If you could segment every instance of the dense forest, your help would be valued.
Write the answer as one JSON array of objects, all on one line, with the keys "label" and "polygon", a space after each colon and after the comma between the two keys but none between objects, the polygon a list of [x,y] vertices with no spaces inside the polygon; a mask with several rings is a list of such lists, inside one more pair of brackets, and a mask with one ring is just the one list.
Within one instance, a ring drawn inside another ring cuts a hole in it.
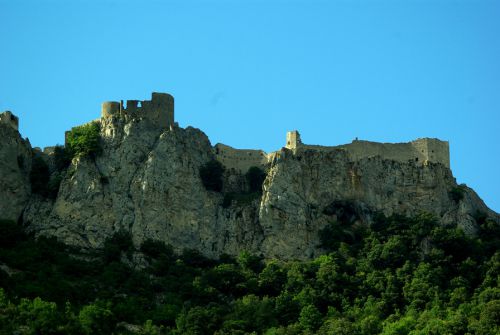
[{"label": "dense forest", "polygon": [[103,250],[91,252],[81,252],[42,236],[36,240],[14,222],[0,220],[0,334],[296,334],[500,334],[500,228],[478,213],[478,231],[475,237],[467,237],[459,227],[442,227],[432,216],[423,214],[413,218],[378,215],[369,227],[352,218],[347,204],[342,214],[320,232],[322,247],[328,253],[309,261],[286,261],[266,259],[244,252],[235,258],[222,254],[218,260],[207,259],[192,249],[176,255],[170,246],[150,240],[135,248],[128,233],[119,233],[107,241]]}]

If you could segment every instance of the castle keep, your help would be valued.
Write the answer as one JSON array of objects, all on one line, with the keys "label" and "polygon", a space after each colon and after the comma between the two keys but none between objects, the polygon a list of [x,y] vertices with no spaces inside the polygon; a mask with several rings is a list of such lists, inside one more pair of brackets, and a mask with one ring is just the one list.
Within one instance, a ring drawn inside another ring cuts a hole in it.
[{"label": "castle keep", "polygon": [[127,100],[125,108],[123,101],[118,102],[112,101],[102,103],[101,118],[106,119],[115,117],[127,120],[138,118],[146,119],[159,126],[167,129],[175,125],[174,118],[174,98],[170,94],[153,92],[151,100],[146,100],[142,101],[136,100]]}]

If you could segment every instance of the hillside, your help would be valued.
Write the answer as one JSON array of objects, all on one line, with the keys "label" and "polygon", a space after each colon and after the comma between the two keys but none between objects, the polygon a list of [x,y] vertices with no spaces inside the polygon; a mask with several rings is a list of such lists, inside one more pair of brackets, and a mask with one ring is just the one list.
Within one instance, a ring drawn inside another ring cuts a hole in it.
[{"label": "hillside", "polygon": [[67,131],[65,145],[38,150],[18,134],[18,120],[10,111],[0,115],[0,334],[172,334],[272,334],[381,334],[388,335],[461,334],[497,335],[500,330],[500,216],[488,208],[471,188],[457,184],[450,169],[448,143],[435,139],[420,139],[407,143],[389,144],[355,140],[350,144],[333,147],[303,144],[298,131],[288,132],[285,147],[269,154],[259,150],[239,150],[223,144],[212,145],[203,131],[190,127],[182,129],[175,122],[172,96],[154,92],[151,101],[104,102],[101,118]]},{"label": "hillside", "polygon": [[[438,144],[447,142],[426,139],[404,144],[386,145],[363,141],[337,147],[303,146],[297,132],[289,132],[286,146],[270,154],[258,150],[239,150],[220,144],[213,146],[203,132],[194,128],[181,128],[175,123],[173,98],[169,94],[153,93],[152,100],[119,102],[103,103],[101,118],[90,124],[95,126],[94,153],[77,151],[85,139],[78,127],[68,133],[73,139],[73,147],[32,149],[29,141],[23,140],[17,130],[17,123],[10,123],[11,114],[5,114],[0,126],[0,134],[4,140],[1,147],[0,208],[3,218],[21,222],[31,232],[37,235],[54,236],[61,242],[89,250],[102,247],[105,240],[120,231],[130,232],[136,247],[147,239],[159,240],[173,246],[175,250],[196,249],[206,256],[214,258],[223,253],[233,255],[246,251],[268,258],[291,259],[305,259],[317,256],[325,252],[319,246],[318,232],[345,212],[344,206],[348,206],[354,220],[361,225],[370,225],[377,214],[414,216],[423,212],[433,214],[442,225],[457,225],[472,237],[477,231],[477,219],[485,217],[500,223],[499,215],[488,209],[474,191],[464,185],[457,185],[449,166],[449,153],[444,151],[437,160],[432,155]],[[213,161],[222,162],[223,171],[219,188],[205,187],[199,171]],[[246,172],[251,165],[263,170],[263,185],[252,189]]]}]

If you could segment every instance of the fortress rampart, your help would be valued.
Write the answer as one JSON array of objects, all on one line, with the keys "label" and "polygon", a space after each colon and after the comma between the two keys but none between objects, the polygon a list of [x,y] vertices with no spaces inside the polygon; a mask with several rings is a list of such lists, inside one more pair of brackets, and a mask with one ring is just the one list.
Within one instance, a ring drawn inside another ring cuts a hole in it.
[{"label": "fortress rampart", "polygon": [[347,151],[352,160],[357,160],[368,157],[379,156],[383,158],[403,162],[412,161],[423,164],[427,164],[428,162],[441,163],[450,169],[449,147],[449,143],[438,139],[428,138],[419,139],[406,143],[382,143],[359,140],[355,140],[349,144],[334,146],[307,145],[302,143],[299,132],[297,131],[291,131],[287,133],[286,148],[296,151],[298,149],[309,149],[327,151],[342,149]]},{"label": "fortress rampart", "polygon": [[[298,131],[287,131],[285,147],[295,152],[306,149],[325,151],[346,150],[350,158],[354,161],[369,157],[379,156],[383,158],[406,163],[410,161],[418,164],[439,163],[450,168],[449,142],[431,138],[422,138],[406,143],[381,143],[355,139],[352,143],[335,146],[325,146],[304,144]],[[153,92],[150,100],[127,100],[126,105],[122,102],[110,101],[102,103],[101,118],[93,121],[103,124],[113,124],[115,120],[144,120],[161,129],[173,129],[178,126],[174,118],[174,98],[170,94]],[[251,166],[255,166],[263,168],[276,157],[278,151],[268,154],[262,150],[238,149],[220,143],[213,146],[213,152],[216,159],[229,169],[235,169],[245,174]],[[0,114],[0,123],[6,124],[18,130],[19,119],[9,111]],[[107,127],[104,131],[106,136],[106,131],[112,131],[114,127]]]},{"label": "fortress rampart", "polygon": [[4,124],[8,125],[16,130],[18,130],[19,125],[19,121],[18,117],[13,114],[9,111],[4,111],[6,112],[0,113],[0,122]]},{"label": "fortress rampart", "polygon": [[123,101],[118,102],[112,101],[102,103],[101,118],[106,119],[116,117],[123,118],[127,120],[137,118],[141,118],[146,119],[155,124],[163,128],[169,128],[175,125],[174,116],[174,98],[170,94],[153,92],[151,100],[142,101],[138,100],[127,100],[125,107]]},{"label": "fortress rampart", "polygon": [[226,145],[219,143],[213,147],[214,154],[217,160],[221,163],[227,168],[234,169],[238,170],[243,173],[246,173],[250,167],[254,166],[261,167],[267,164],[267,155],[264,151],[260,150],[240,149],[236,149]]}]

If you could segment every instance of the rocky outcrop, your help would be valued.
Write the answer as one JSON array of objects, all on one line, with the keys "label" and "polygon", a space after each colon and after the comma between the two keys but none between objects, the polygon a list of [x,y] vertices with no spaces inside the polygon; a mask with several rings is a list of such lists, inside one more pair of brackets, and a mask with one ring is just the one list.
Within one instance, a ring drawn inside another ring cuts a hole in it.
[{"label": "rocky outcrop", "polygon": [[[488,209],[473,191],[465,187],[460,188],[460,199],[451,197],[449,193],[458,187],[449,169],[443,165],[431,163],[424,165],[413,162],[398,162],[375,157],[353,160],[344,149],[321,151],[306,149],[289,150],[284,148],[272,155],[261,198],[224,205],[224,194],[205,190],[199,175],[200,166],[214,158],[213,149],[206,135],[198,129],[173,127],[169,129],[161,128],[146,119],[110,117],[100,120],[103,153],[96,158],[76,158],[64,173],[58,195],[52,200],[36,195],[30,196],[26,169],[16,165],[18,156],[29,157],[29,146],[18,138],[19,134],[8,134],[9,142],[1,147],[2,163],[1,170],[11,173],[1,181],[10,191],[1,193],[3,212],[13,219],[24,210],[23,219],[26,227],[37,234],[55,236],[65,243],[87,249],[102,247],[105,240],[119,230],[130,231],[137,246],[149,238],[164,241],[178,250],[195,249],[212,258],[224,253],[235,255],[244,250],[265,256],[287,259],[302,259],[320,254],[318,232],[330,221],[337,219],[339,204],[349,203],[356,212],[356,220],[369,225],[374,213],[415,215],[423,211],[435,214],[443,224],[457,224],[471,234],[475,234],[475,213],[481,212],[500,222],[498,215]],[[225,174],[226,188],[234,192],[243,184],[241,172],[229,170]]]},{"label": "rocky outcrop", "polygon": [[257,250],[260,235],[252,232],[257,226],[257,201],[245,208],[223,209],[221,205],[223,194],[206,191],[199,176],[200,167],[213,158],[212,148],[205,134],[195,128],[162,130],[144,120],[124,124],[119,118],[102,122],[103,154],[96,158],[75,159],[67,172],[54,202],[33,197],[25,212],[24,219],[30,229],[40,234],[55,236],[66,243],[84,248],[97,248],[102,246],[106,238],[120,230],[130,231],[136,245],[149,238],[165,241],[180,250],[185,248],[201,250],[206,255],[215,257],[223,252],[236,253],[243,249]]},{"label": "rocky outcrop", "polygon": [[29,141],[22,138],[16,128],[13,127],[8,124],[0,122],[0,215],[0,219],[5,219],[17,221],[21,216],[24,209],[28,202],[31,192],[29,181],[29,172],[31,168],[31,164],[32,150]]},{"label": "rocky outcrop", "polygon": [[[430,164],[423,165],[410,161],[406,163],[383,159],[379,156],[355,161],[350,160],[347,152],[341,149],[328,152],[312,150],[298,150],[294,153],[287,149],[282,149],[275,157],[270,167],[264,186],[264,192],[260,207],[259,218],[265,237],[260,248],[264,254],[285,258],[300,258],[317,254],[319,241],[318,232],[331,220],[337,219],[329,209],[334,203],[345,202],[354,205],[358,219],[369,225],[375,212],[381,212],[388,216],[395,213],[411,216],[424,212],[432,213],[444,224],[457,224],[472,235],[475,231],[475,215],[482,212],[499,222],[499,216],[487,208],[473,190],[464,186],[458,187],[451,171],[442,164]],[[464,199],[453,200],[449,194],[455,188],[459,188]]]}]

